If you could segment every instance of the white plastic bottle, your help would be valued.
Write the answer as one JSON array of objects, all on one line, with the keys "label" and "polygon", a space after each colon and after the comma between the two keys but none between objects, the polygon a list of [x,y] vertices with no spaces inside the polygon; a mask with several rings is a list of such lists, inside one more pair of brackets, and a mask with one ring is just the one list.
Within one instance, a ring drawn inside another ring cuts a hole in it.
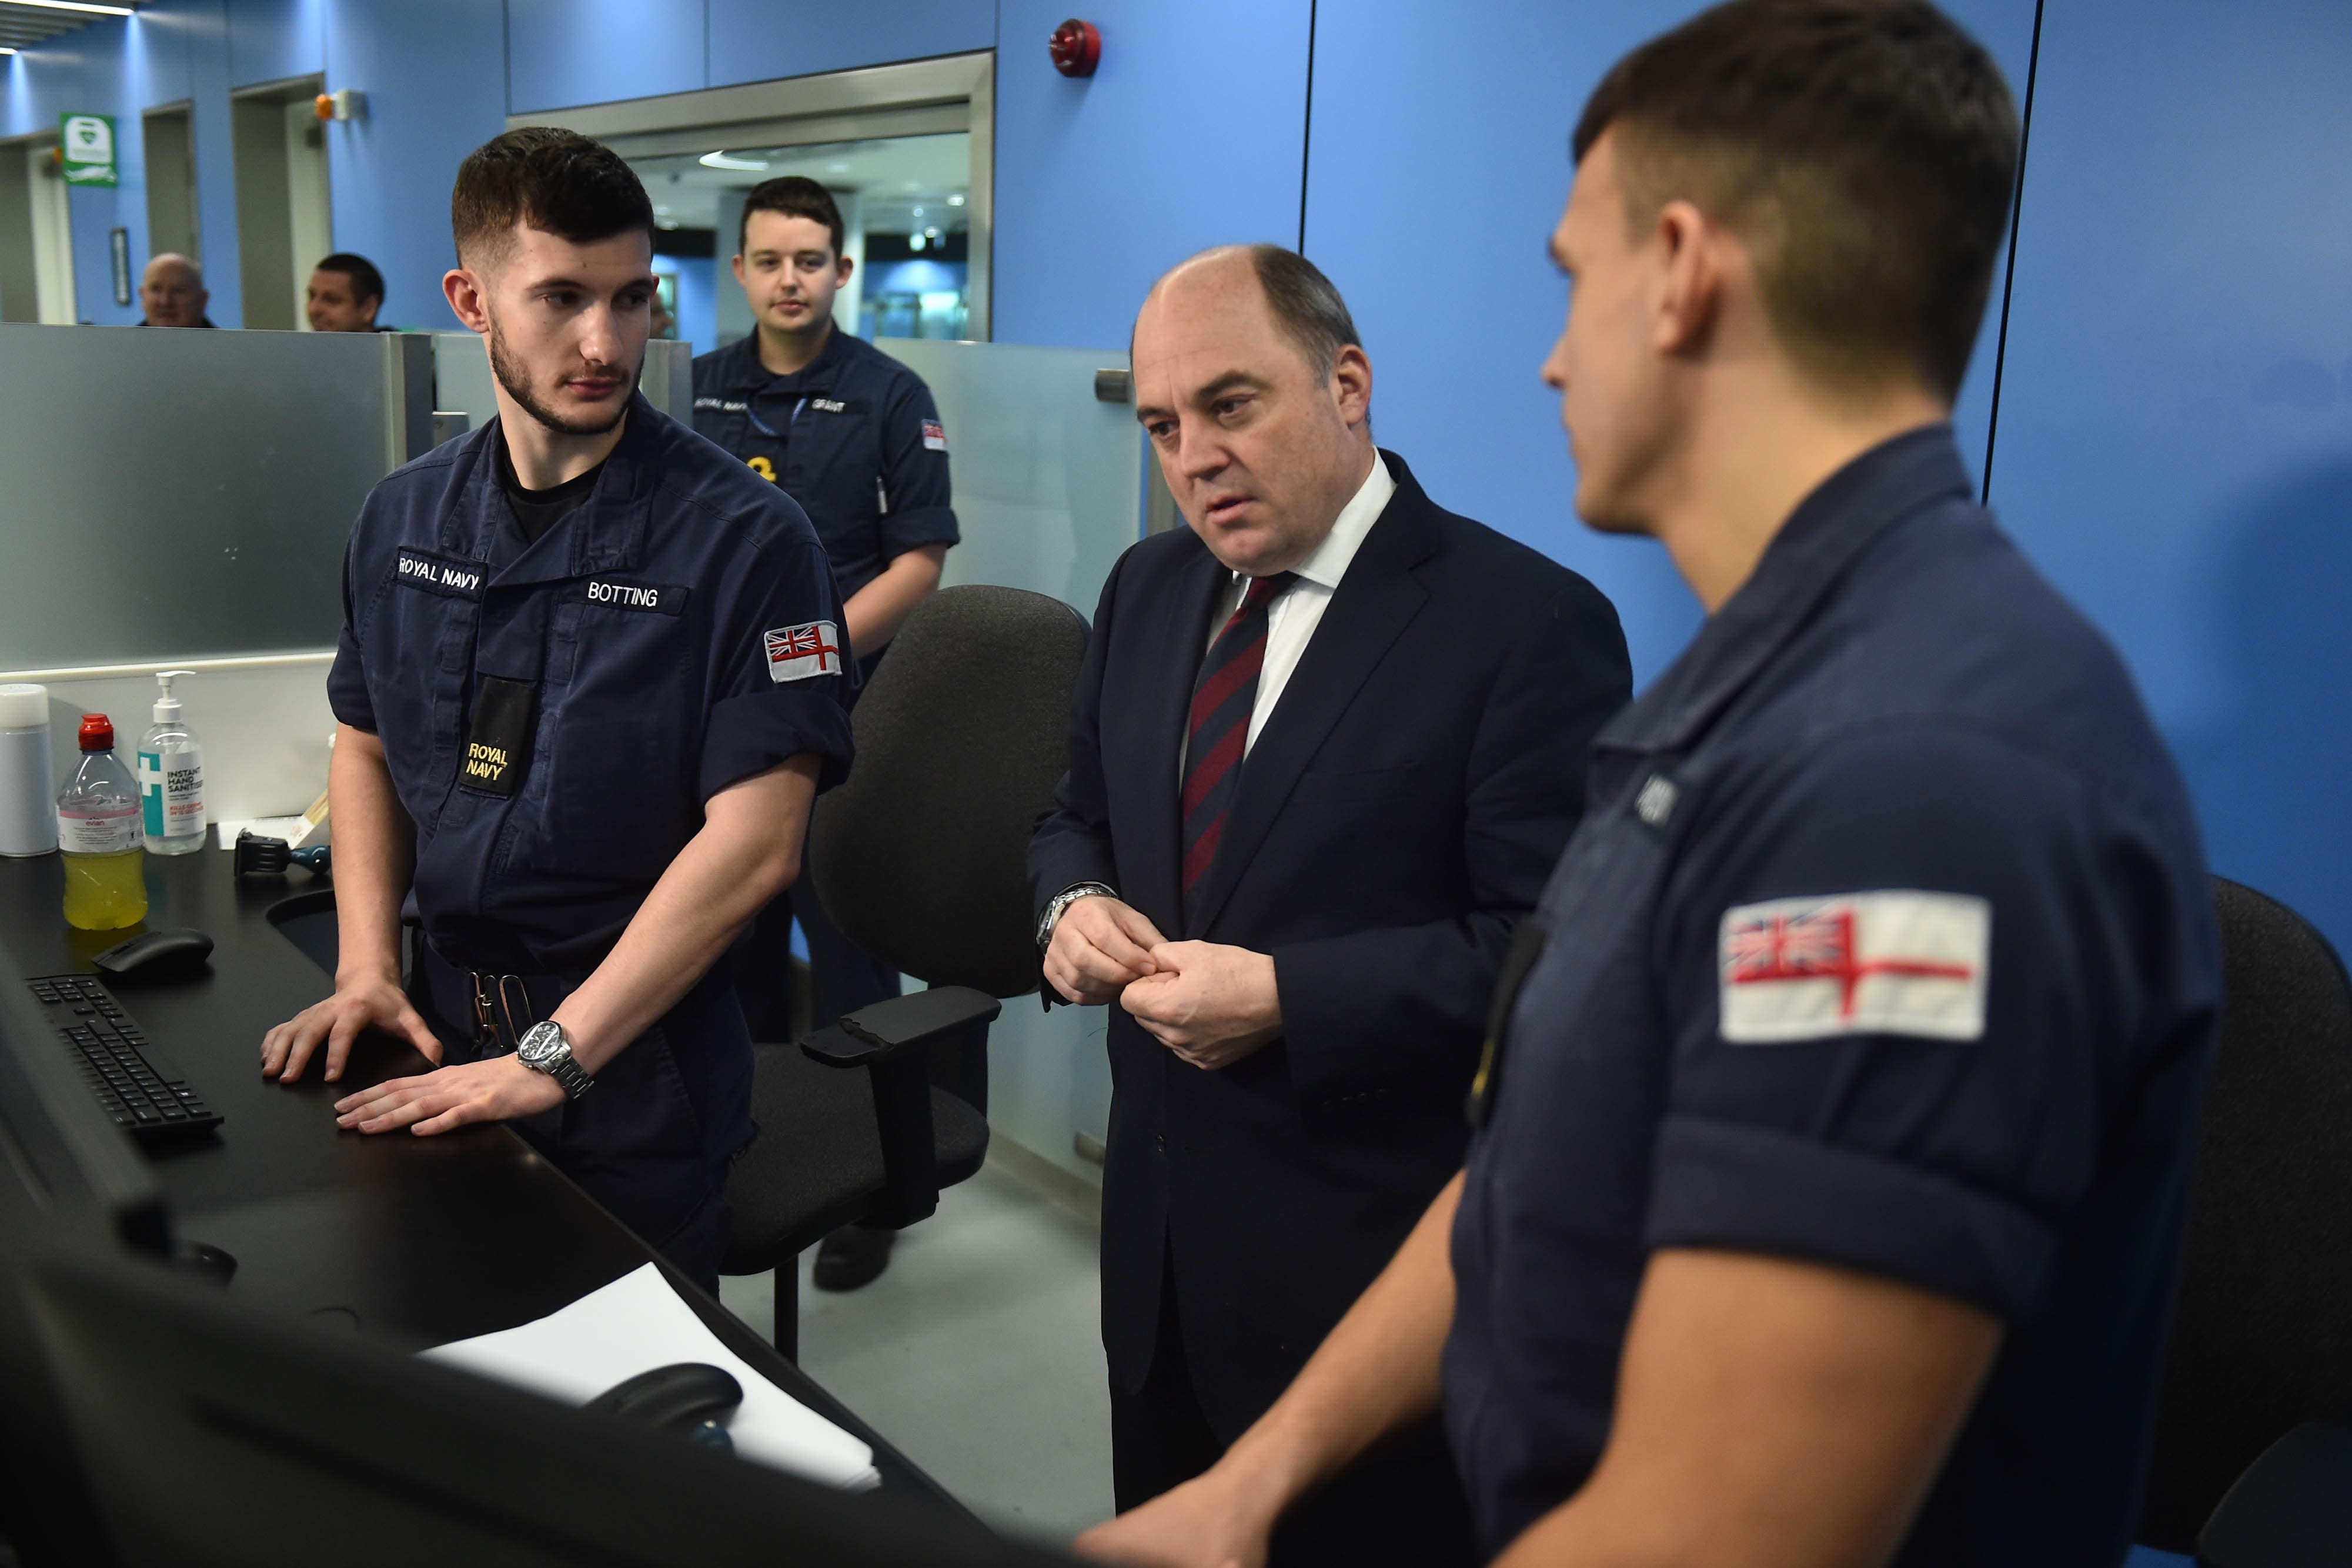
[{"label": "white plastic bottle", "polygon": [[152,708],[154,723],[142,739],[136,758],[143,820],[144,845],[150,853],[175,855],[201,850],[207,840],[202,747],[183,718],[184,708],[173,694],[172,681],[194,672],[169,671],[156,674],[162,695]]}]

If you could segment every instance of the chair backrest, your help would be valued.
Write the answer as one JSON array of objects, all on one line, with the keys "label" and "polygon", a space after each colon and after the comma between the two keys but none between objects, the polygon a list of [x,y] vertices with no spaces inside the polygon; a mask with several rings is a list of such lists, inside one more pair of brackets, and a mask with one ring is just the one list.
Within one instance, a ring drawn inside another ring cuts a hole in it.
[{"label": "chair backrest", "polygon": [[1084,618],[1059,600],[1017,589],[974,585],[946,589],[929,597],[903,624],[853,713],[856,760],[848,780],[819,799],[813,817],[808,871],[825,910],[851,940],[877,957],[931,984],[969,986],[1002,998],[1033,989],[1040,983],[1025,860],[1028,840],[1066,765],[1072,693],[1088,636]]},{"label": "chair backrest", "polygon": [[2352,991],[2343,962],[2322,936],[2291,909],[2243,885],[2214,878],[2227,984],[2222,1038],[2206,1097],[2183,1254],[2181,1283],[2159,1400],[2154,1460],[2139,1539],[2167,1551],[2192,1552],[2196,1534],[2231,1484],[2272,1443],[2305,1419],[2352,1416]]}]

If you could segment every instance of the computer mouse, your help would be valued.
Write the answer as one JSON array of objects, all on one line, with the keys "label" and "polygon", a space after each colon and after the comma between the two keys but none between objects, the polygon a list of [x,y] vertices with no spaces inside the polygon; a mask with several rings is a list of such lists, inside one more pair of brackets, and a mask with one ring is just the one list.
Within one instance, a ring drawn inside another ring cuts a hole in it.
[{"label": "computer mouse", "polygon": [[109,977],[127,982],[164,983],[191,979],[203,971],[215,945],[207,934],[190,928],[167,928],[146,932],[98,954],[90,960],[96,968]]},{"label": "computer mouse", "polygon": [[230,1252],[209,1244],[183,1239],[176,1244],[172,1256],[173,1264],[180,1269],[220,1285],[226,1285],[236,1271],[237,1260]]},{"label": "computer mouse", "polygon": [[653,1369],[619,1384],[583,1406],[590,1413],[614,1416],[655,1430],[688,1434],[731,1413],[741,1403],[742,1390],[737,1379],[723,1369],[706,1364],[681,1363]]}]

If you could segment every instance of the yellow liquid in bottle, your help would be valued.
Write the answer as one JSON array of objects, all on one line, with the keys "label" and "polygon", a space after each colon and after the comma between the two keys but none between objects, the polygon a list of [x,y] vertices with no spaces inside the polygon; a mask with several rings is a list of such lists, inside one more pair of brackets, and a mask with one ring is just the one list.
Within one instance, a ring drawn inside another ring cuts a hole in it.
[{"label": "yellow liquid in bottle", "polygon": [[149,904],[143,880],[143,847],[110,854],[63,854],[65,879],[64,914],[68,925],[86,930],[110,930],[134,925],[144,919]]}]

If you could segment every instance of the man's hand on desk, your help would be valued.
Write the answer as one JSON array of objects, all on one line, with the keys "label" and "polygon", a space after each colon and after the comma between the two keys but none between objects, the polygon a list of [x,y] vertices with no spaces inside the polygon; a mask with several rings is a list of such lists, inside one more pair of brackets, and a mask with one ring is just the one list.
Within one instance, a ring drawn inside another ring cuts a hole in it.
[{"label": "man's hand on desk", "polygon": [[1273,957],[1237,946],[1189,941],[1156,945],[1149,954],[1153,970],[1125,986],[1119,1002],[1155,1038],[1189,1063],[1210,1071],[1224,1068],[1257,1051],[1280,1034],[1282,1019]]},{"label": "man's hand on desk", "polygon": [[1098,894],[1083,897],[1069,904],[1054,925],[1044,965],[1045,975],[1065,999],[1077,1005],[1103,1005],[1119,996],[1123,988],[1155,970],[1150,950],[1166,941],[1146,916],[1115,897]]},{"label": "man's hand on desk", "polygon": [[1267,1559],[1274,1515],[1244,1483],[1237,1483],[1224,1470],[1213,1470],[1078,1536],[1072,1550],[1082,1557],[1131,1568],[1262,1568]]},{"label": "man's hand on desk", "polygon": [[374,977],[339,983],[334,995],[268,1031],[261,1046],[262,1076],[288,1083],[297,1082],[322,1040],[326,1046],[324,1080],[331,1082],[341,1079],[352,1045],[362,1030],[372,1027],[404,1040],[435,1064],[442,1060],[442,1047],[404,994],[395,977]]},{"label": "man's hand on desk", "polygon": [[338,1125],[373,1134],[407,1127],[418,1135],[431,1135],[473,1123],[509,1120],[555,1108],[565,1103],[566,1093],[551,1076],[525,1066],[519,1057],[509,1054],[439,1069],[428,1074],[392,1080],[337,1101]]}]

